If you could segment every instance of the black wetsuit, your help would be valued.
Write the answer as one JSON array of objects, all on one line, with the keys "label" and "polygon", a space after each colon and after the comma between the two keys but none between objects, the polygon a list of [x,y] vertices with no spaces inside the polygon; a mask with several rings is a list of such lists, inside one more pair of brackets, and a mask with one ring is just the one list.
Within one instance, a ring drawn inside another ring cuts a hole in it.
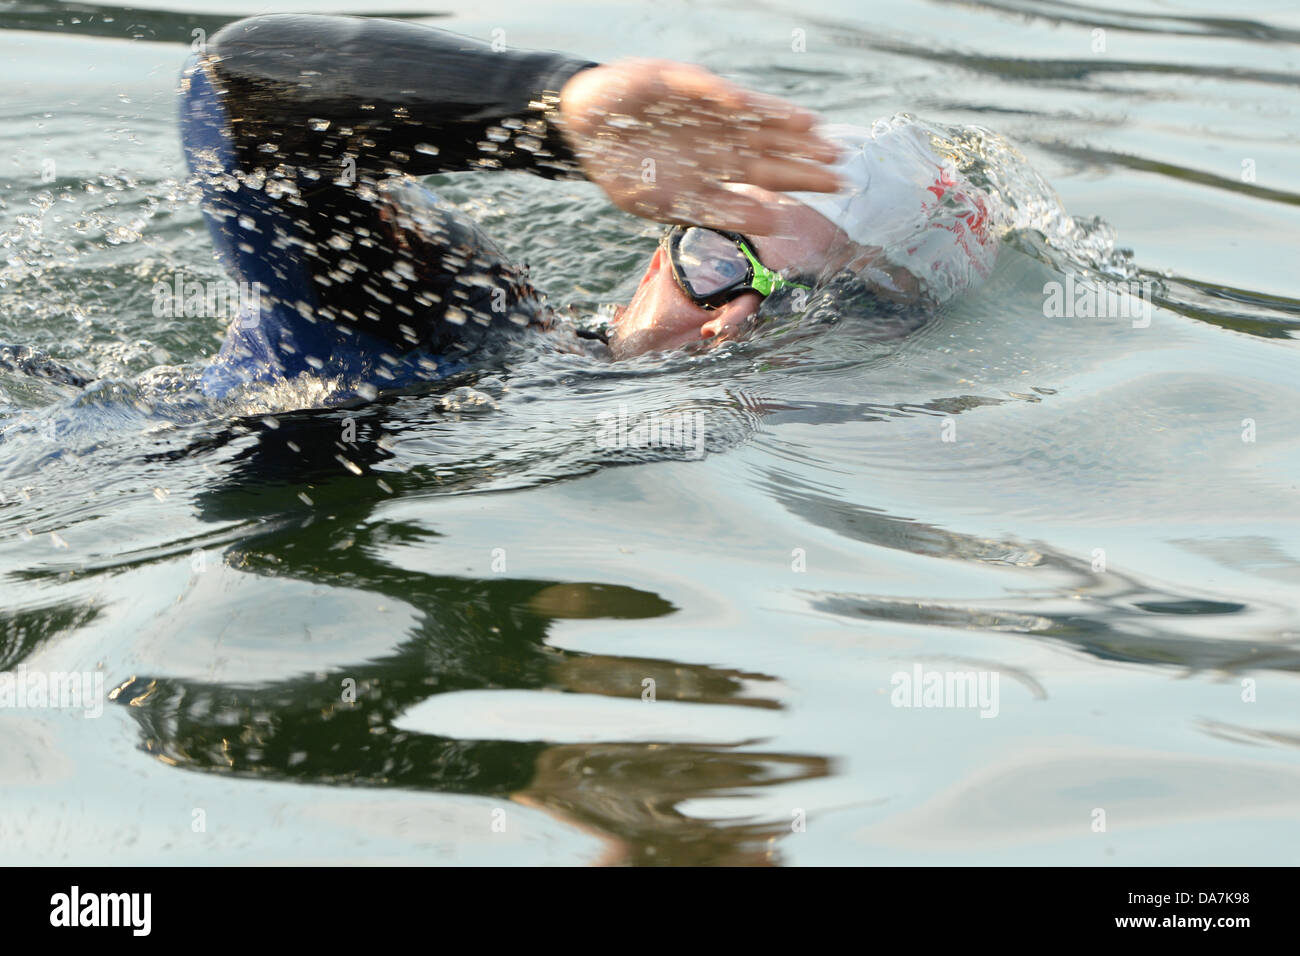
[{"label": "black wetsuit", "polygon": [[203,185],[203,206],[218,252],[232,278],[258,288],[257,310],[246,310],[233,322],[220,352],[202,375],[203,391],[219,396],[241,382],[285,380],[303,373],[339,381],[338,397],[400,388],[452,374],[469,358],[532,329],[550,329],[556,320],[522,269],[507,261],[474,222],[441,201],[413,177],[456,170],[517,169],[550,178],[583,178],[573,155],[552,122],[560,89],[571,76],[594,63],[551,53],[493,49],[484,43],[428,26],[405,22],[333,16],[275,15],[242,20],[223,28],[188,65],[182,79],[181,125],[187,159]]}]

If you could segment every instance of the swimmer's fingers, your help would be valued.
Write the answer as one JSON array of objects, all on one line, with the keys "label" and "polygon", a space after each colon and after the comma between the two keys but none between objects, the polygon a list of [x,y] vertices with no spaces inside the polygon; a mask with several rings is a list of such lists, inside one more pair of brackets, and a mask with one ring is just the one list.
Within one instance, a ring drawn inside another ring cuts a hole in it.
[{"label": "swimmer's fingers", "polygon": [[743,89],[744,98],[743,111],[756,115],[766,129],[801,134],[808,134],[819,118],[814,112],[772,95]]},{"label": "swimmer's fingers", "polygon": [[768,156],[753,158],[743,164],[743,172],[736,180],[776,192],[800,191],[819,192],[835,192],[842,187],[840,179],[834,171],[824,166],[777,157]]},{"label": "swimmer's fingers", "polygon": [[685,224],[692,224],[755,235],[772,235],[781,233],[784,216],[781,208],[721,187],[702,193],[699,199],[699,205],[672,220]]},{"label": "swimmer's fingers", "polygon": [[802,142],[791,133],[772,137],[747,136],[737,141],[719,130],[719,135],[704,144],[684,137],[675,151],[669,151],[660,159],[665,169],[677,171],[685,181],[692,175],[703,185],[725,182],[750,184],[777,192],[790,191],[834,192],[843,187],[839,176],[830,166],[837,154],[835,147],[814,142]]},{"label": "swimmer's fingers", "polygon": [[794,190],[834,192],[842,188],[837,175],[828,168],[839,158],[840,148],[809,130],[797,131],[786,129],[736,125],[735,118],[697,111],[690,119],[657,142],[647,143],[652,148],[659,147],[669,154],[666,159],[673,160],[672,152],[693,162],[702,178],[726,182],[745,182],[775,191]]},{"label": "swimmer's fingers", "polygon": [[[840,157],[840,148],[812,130],[815,115],[799,109],[799,115],[768,113],[769,124],[752,112],[726,114],[717,110],[717,103],[695,110],[691,121],[683,122],[695,133],[691,149],[704,161],[706,169],[720,180],[749,183],[776,191],[791,190],[833,192],[841,188],[837,176],[828,169]],[[757,98],[766,103],[783,104],[774,97],[736,90],[737,102],[749,103]]]},{"label": "swimmer's fingers", "polygon": [[817,136],[811,131],[817,120],[816,113],[775,96],[746,89],[696,65],[664,60],[632,58],[582,70],[569,79],[561,92],[560,116],[578,133],[592,132],[602,119],[613,115],[651,121],[673,117],[693,125],[713,126],[724,122],[731,130],[752,129]]},{"label": "swimmer's fingers", "polygon": [[808,131],[795,132],[783,129],[762,129],[751,132],[746,138],[745,148],[761,155],[808,161],[825,164],[833,164],[839,157],[839,147]]},{"label": "swimmer's fingers", "polygon": [[804,108],[775,96],[743,88],[701,67],[670,62],[662,65],[660,78],[665,96],[691,102],[729,119],[739,126],[758,126],[797,133],[807,133],[816,122],[816,114]]}]

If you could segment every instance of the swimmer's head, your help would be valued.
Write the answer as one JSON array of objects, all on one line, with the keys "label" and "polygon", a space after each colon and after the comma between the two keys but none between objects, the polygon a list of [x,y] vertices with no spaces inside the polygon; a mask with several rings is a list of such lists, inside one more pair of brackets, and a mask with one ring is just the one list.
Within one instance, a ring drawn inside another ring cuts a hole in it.
[{"label": "swimmer's head", "polygon": [[[833,168],[843,185],[839,192],[781,194],[751,186],[730,187],[777,210],[778,224],[769,236],[751,236],[758,259],[770,269],[824,287],[832,276],[857,275],[885,303],[936,306],[985,280],[991,272],[1006,225],[994,193],[972,181],[954,161],[953,131],[900,114],[867,127],[833,124],[818,129],[822,137],[837,142],[842,150]],[[733,337],[763,301],[757,293],[749,292],[710,312],[695,305],[677,285],[663,248],[656,252],[629,306],[617,312],[609,343],[618,357]]]},{"label": "swimmer's head", "polygon": [[[763,298],[756,292],[747,292],[711,311],[695,304],[676,281],[666,249],[661,245],[654,253],[629,305],[616,309],[608,342],[616,357],[625,358],[651,351],[670,350],[701,342],[719,342],[735,336],[746,321],[756,313]],[[837,270],[862,251],[846,241],[844,234],[823,215],[790,197],[749,185],[735,185],[734,190],[777,207],[779,224],[772,235],[751,235],[752,250],[764,266],[785,276],[811,277]]]}]

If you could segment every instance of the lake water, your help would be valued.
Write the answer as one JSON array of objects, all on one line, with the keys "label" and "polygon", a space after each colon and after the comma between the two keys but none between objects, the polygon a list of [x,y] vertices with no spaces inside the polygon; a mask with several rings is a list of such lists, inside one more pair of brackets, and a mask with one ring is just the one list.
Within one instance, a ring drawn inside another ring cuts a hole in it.
[{"label": "lake water", "polygon": [[[0,341],[36,346],[101,378],[88,392],[0,373],[0,668],[30,676],[87,671],[108,697],[99,716],[42,706],[0,708],[0,848],[10,863],[270,863],[1293,864],[1300,841],[1300,293],[1299,289],[1300,14],[1290,2],[1135,1],[1123,9],[1058,2],[578,3],[388,3],[384,13],[445,14],[432,22],[469,35],[601,59],[640,54],[692,61],[843,121],[865,123],[898,110],[995,129],[1017,144],[1076,219],[1043,215],[1005,248],[992,280],[913,334],[883,341],[860,322],[816,322],[712,353],[602,367],[550,355],[477,380],[472,389],[396,399],[353,411],[292,411],[291,399],[220,415],[167,383],[216,350],[222,323],[155,317],[151,287],[159,278],[220,276],[179,153],[174,89],[192,34],[257,11],[367,12],[338,3],[133,3],[133,7],[0,1]],[[435,177],[439,193],[473,213],[554,299],[586,311],[630,296],[658,230],[610,209],[592,186],[507,174]],[[1099,317],[1048,307],[1046,287],[1104,281],[1147,290],[1148,314]],[[700,446],[611,449],[601,430],[619,416],[702,425]],[[968,675],[977,699],[927,694],[937,679],[956,692]]]}]

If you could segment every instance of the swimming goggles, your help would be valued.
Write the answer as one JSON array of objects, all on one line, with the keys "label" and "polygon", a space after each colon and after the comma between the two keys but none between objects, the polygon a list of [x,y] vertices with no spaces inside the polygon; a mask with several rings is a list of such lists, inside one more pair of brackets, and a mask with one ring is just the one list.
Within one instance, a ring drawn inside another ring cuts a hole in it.
[{"label": "swimming goggles", "polygon": [[765,297],[777,290],[786,287],[805,289],[810,287],[786,279],[762,264],[752,250],[752,243],[741,234],[701,227],[676,225],[666,232],[661,241],[668,254],[674,277],[683,291],[696,305],[708,310],[716,309],[751,290]]}]

